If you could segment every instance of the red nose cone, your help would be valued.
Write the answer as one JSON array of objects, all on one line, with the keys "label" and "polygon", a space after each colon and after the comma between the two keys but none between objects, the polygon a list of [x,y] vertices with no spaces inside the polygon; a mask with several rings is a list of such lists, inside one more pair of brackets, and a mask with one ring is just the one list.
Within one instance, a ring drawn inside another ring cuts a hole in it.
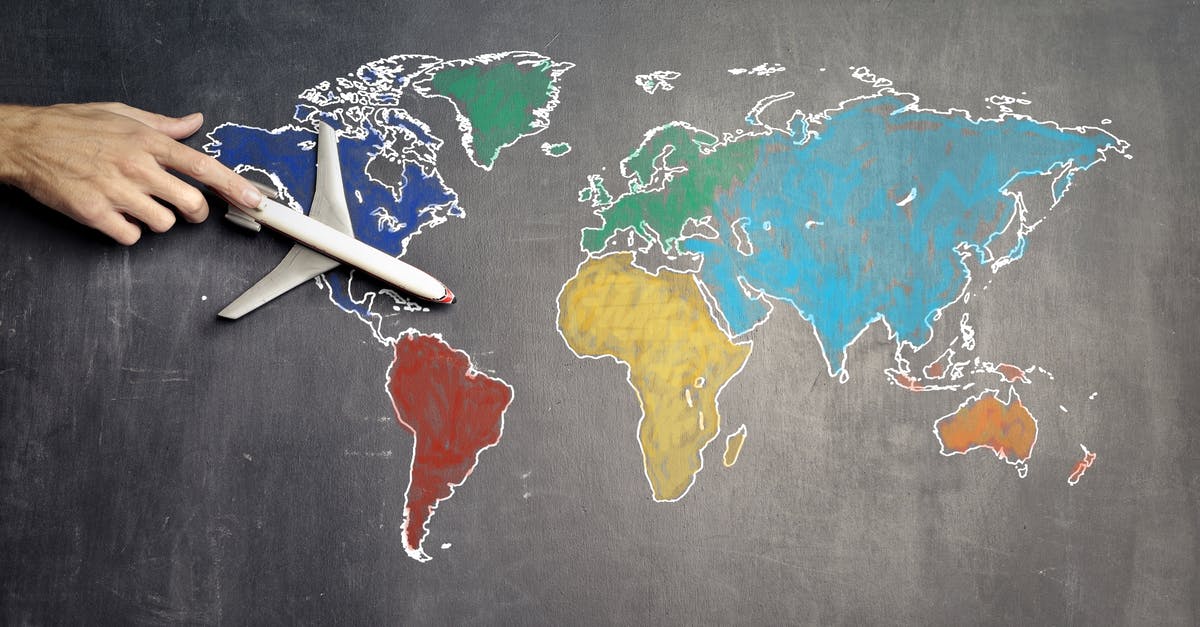
[{"label": "red nose cone", "polygon": [[445,296],[436,302],[446,304],[450,304],[456,302],[456,298],[452,292],[447,288]]}]

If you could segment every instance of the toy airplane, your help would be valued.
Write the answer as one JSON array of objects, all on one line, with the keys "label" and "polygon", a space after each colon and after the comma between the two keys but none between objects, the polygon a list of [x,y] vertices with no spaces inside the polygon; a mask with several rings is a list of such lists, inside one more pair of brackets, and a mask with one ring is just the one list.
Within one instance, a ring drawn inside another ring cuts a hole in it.
[{"label": "toy airplane", "polygon": [[336,134],[331,127],[322,121],[318,133],[316,187],[310,212],[306,216],[274,200],[275,190],[263,190],[267,195],[258,207],[244,210],[231,206],[226,217],[238,225],[257,232],[264,224],[298,242],[275,268],[217,314],[228,319],[237,319],[299,285],[342,264],[353,266],[421,298],[440,303],[453,303],[456,297],[440,281],[420,270],[354,238],[341,175]]}]

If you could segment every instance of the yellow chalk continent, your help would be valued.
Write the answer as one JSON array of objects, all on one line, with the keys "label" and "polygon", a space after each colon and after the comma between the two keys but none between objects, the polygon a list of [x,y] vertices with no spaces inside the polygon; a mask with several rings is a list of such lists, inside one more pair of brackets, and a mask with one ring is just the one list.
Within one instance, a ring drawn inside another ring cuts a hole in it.
[{"label": "yellow chalk continent", "polygon": [[559,296],[559,327],[568,345],[580,356],[611,356],[629,367],[629,378],[644,411],[638,430],[645,470],[655,500],[670,501],[685,496],[702,464],[701,452],[718,435],[720,424],[716,398],[722,386],[740,370],[751,353],[751,342],[735,343],[717,327],[691,275],[662,270],[655,277],[632,265],[632,253],[619,253],[586,260]]}]

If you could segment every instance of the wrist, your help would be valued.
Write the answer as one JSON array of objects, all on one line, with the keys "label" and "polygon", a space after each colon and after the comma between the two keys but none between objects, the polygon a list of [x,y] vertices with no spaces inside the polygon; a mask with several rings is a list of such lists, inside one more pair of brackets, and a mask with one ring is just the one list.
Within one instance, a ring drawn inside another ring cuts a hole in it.
[{"label": "wrist", "polygon": [[27,106],[13,105],[0,105],[0,184],[18,184],[24,170],[20,159],[23,131],[28,125],[28,115],[36,108]]}]

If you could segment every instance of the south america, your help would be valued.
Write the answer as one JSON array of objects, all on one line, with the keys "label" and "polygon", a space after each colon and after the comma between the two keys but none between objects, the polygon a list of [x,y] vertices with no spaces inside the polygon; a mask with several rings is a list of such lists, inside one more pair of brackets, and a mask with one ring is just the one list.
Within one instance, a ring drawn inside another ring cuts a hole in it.
[{"label": "south america", "polygon": [[411,330],[394,341],[394,359],[388,373],[387,386],[399,424],[411,433],[414,439],[409,484],[405,497],[402,531],[404,549],[411,558],[424,562],[431,558],[423,551],[423,542],[428,532],[428,523],[440,502],[451,497],[455,487],[462,484],[477,466],[480,452],[497,444],[503,432],[504,414],[513,399],[513,388],[502,380],[485,375],[474,368],[467,353],[454,349],[439,337]]}]

